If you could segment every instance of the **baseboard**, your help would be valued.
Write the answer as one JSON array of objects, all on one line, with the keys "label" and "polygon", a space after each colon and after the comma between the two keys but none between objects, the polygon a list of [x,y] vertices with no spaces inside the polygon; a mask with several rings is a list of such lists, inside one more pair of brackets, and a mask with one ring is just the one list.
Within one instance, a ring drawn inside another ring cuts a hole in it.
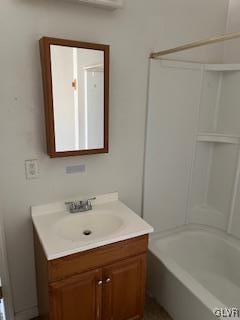
[{"label": "baseboard", "polygon": [[28,320],[33,319],[38,317],[38,310],[37,306],[20,312],[17,312],[15,315],[15,320]]}]

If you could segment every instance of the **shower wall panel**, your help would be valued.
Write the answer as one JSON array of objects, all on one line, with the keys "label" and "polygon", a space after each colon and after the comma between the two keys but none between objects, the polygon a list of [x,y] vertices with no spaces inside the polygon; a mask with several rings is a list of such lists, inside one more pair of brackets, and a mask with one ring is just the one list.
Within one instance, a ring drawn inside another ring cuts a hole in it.
[{"label": "shower wall panel", "polygon": [[145,219],[154,226],[155,231],[160,231],[170,229],[184,224],[186,217],[189,189],[191,170],[193,159],[196,136],[197,132],[198,112],[201,89],[202,66],[198,64],[171,62],[152,60],[150,67],[149,100],[147,126],[145,165],[144,202],[143,210]]}]

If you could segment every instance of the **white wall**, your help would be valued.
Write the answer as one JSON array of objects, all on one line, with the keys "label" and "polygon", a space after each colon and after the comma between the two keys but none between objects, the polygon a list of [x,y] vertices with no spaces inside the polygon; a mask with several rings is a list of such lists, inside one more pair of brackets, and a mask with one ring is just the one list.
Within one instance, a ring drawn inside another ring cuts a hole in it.
[{"label": "white wall", "polygon": [[201,86],[202,70],[201,65],[152,60],[150,70],[149,99],[147,129],[144,192],[144,207],[143,209],[144,217],[154,228],[156,232],[165,231],[183,225],[186,219],[192,163],[193,159],[198,120],[198,112],[201,94]]},{"label": "white wall", "polygon": [[[185,42],[203,38],[222,33],[224,29],[228,0],[126,0],[126,7],[122,10],[110,12],[66,2],[45,0],[32,1],[26,0],[1,0],[0,7],[1,33],[0,68],[0,143],[2,150],[0,160],[0,195],[5,217],[10,272],[14,294],[14,305],[17,313],[36,306],[35,282],[32,235],[29,206],[65,198],[70,195],[81,193],[102,193],[115,190],[120,191],[120,198],[136,212],[140,214],[141,206],[145,117],[148,58],[150,51],[171,47]],[[110,123],[110,154],[62,159],[50,159],[46,154],[43,113],[43,104],[39,50],[37,41],[42,35],[111,44]],[[24,159],[38,158],[40,163],[41,177],[35,180],[25,180]],[[216,51],[205,48],[185,54],[190,59],[216,60]],[[65,175],[65,165],[86,163],[87,172],[81,175]]]},{"label": "white wall", "polygon": [[[227,32],[240,32],[240,2],[237,0],[229,0],[229,9],[227,23]],[[225,43],[225,53],[224,58],[225,62],[230,63],[240,63],[240,38],[235,40],[231,41]],[[230,110],[235,112],[226,113],[223,119],[227,125],[231,124],[237,134],[239,134],[239,124],[240,114],[239,99],[234,100],[228,107],[232,108]],[[236,200],[236,204],[230,222],[230,227],[229,231],[234,235],[240,238],[240,183],[237,187]],[[231,95],[232,90],[239,90],[239,73],[234,73],[230,75],[228,80],[231,87],[227,88]],[[235,115],[230,118],[229,115]]]}]

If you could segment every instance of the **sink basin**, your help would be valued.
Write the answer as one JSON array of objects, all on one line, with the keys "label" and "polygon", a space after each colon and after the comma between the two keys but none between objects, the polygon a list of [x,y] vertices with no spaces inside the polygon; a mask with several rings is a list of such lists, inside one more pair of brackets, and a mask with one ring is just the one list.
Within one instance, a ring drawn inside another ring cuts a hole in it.
[{"label": "sink basin", "polygon": [[[116,192],[95,197],[97,198],[93,203],[93,209],[87,212],[71,214],[66,211],[65,201],[53,203],[32,207],[31,211],[34,227],[43,247],[46,257],[48,261],[56,259],[73,254],[89,250],[121,241],[151,233],[154,230],[149,225],[119,200]],[[80,196],[75,198],[81,199]]]},{"label": "sink basin", "polygon": [[73,214],[66,217],[57,222],[55,226],[55,230],[59,236],[67,240],[74,241],[89,241],[98,239],[103,238],[118,231],[124,225],[123,220],[119,217],[109,213],[101,212],[97,211],[97,212]]}]

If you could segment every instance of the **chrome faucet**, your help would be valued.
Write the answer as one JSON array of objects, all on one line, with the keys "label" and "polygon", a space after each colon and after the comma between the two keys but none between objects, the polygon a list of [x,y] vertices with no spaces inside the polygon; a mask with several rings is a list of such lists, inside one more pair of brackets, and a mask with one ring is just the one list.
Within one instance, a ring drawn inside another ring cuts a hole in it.
[{"label": "chrome faucet", "polygon": [[83,212],[87,211],[92,210],[92,205],[91,201],[96,199],[96,197],[91,198],[86,200],[77,201],[65,202],[66,206],[67,205],[69,212],[75,214],[73,213]]}]

